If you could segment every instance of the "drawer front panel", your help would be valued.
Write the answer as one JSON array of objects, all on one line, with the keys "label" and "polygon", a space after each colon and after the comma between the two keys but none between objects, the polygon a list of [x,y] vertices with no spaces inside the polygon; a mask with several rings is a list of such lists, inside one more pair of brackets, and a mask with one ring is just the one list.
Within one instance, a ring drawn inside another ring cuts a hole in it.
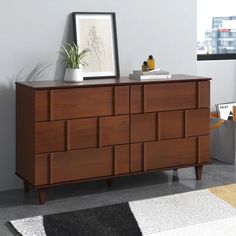
[{"label": "drawer front panel", "polygon": [[35,126],[35,152],[38,153],[42,153],[60,151],[64,151],[65,149],[66,142],[65,137],[65,122],[63,121],[56,121],[52,122],[44,122],[36,123]]},{"label": "drawer front panel", "polygon": [[42,185],[49,184],[49,154],[37,154],[39,155],[35,155],[35,185]]},{"label": "drawer front panel", "polygon": [[188,138],[186,139],[180,139],[164,140],[156,142],[152,142],[144,143],[144,162],[145,170],[149,170],[156,169],[160,168],[173,167],[181,165],[185,165],[197,163],[197,139],[195,138]]},{"label": "drawer front panel", "polygon": [[171,111],[169,112],[159,112],[158,115],[158,119],[159,135],[159,139],[179,138],[183,138],[185,134],[185,118],[184,111]]},{"label": "drawer front panel", "polygon": [[199,84],[199,88],[198,86],[199,92],[199,108],[210,107],[210,81],[200,81]]},{"label": "drawer front panel", "polygon": [[49,121],[49,92],[48,90],[44,90],[42,91],[36,91],[35,94],[35,121]]},{"label": "drawer front panel", "polygon": [[99,125],[99,144],[100,146],[104,146],[118,144],[124,144],[129,143],[129,116],[127,115],[123,115],[119,116],[105,117],[100,118]]},{"label": "drawer front panel", "polygon": [[210,136],[208,135],[206,136],[199,136],[198,139],[198,163],[200,163],[209,162],[210,160]]},{"label": "drawer front panel", "polygon": [[90,118],[86,119],[82,119],[70,120],[67,123],[67,138],[68,136],[67,144],[68,150],[76,149],[93,147],[97,147],[98,145],[98,119],[96,118]]},{"label": "drawer front panel", "polygon": [[204,135],[209,134],[210,122],[210,109],[206,108],[207,109],[200,109],[190,110],[186,111],[187,127],[186,126],[187,132],[187,136],[191,136]]},{"label": "drawer front panel", "polygon": [[103,147],[101,148],[95,148],[72,151],[67,152],[55,153],[51,154],[50,179],[50,183],[56,183],[69,181],[86,179],[113,175],[113,147]]},{"label": "drawer front panel", "polygon": [[143,111],[143,86],[141,85],[132,85],[130,91],[130,97],[131,101],[130,103],[131,107],[131,111],[129,112],[134,113],[142,113]]},{"label": "drawer front panel", "polygon": [[144,88],[144,112],[163,111],[170,110],[185,109],[196,108],[197,106],[197,83],[195,82],[185,82],[183,83],[167,83],[159,84],[145,85]]},{"label": "drawer front panel", "polygon": [[129,173],[129,145],[116,145],[115,148],[115,175],[123,174],[128,173]]},{"label": "drawer front panel", "polygon": [[131,150],[130,155],[130,168],[131,172],[136,172],[143,171],[143,144],[141,143],[137,143],[135,144],[131,144],[130,146]]},{"label": "drawer front panel", "polygon": [[116,86],[115,89],[115,113],[116,115],[125,114],[129,114],[129,86]]},{"label": "drawer front panel", "polygon": [[156,140],[157,121],[155,113],[149,113],[147,114],[137,114],[131,115],[131,142],[136,142],[151,141]]},{"label": "drawer front panel", "polygon": [[65,89],[53,90],[51,93],[51,120],[66,119],[75,118],[90,117],[112,115],[113,113],[113,87],[99,87],[97,88],[87,88]]}]

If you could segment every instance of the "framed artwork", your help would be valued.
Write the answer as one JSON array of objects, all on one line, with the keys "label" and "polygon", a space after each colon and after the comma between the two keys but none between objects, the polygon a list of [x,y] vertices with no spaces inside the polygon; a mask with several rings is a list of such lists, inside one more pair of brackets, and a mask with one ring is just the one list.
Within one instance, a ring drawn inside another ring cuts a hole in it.
[{"label": "framed artwork", "polygon": [[85,59],[87,66],[83,68],[83,74],[84,78],[112,78],[119,77],[119,65],[118,52],[117,39],[116,24],[115,13],[99,13],[77,12],[72,13],[74,29],[74,42],[82,49],[89,48],[90,50]]}]

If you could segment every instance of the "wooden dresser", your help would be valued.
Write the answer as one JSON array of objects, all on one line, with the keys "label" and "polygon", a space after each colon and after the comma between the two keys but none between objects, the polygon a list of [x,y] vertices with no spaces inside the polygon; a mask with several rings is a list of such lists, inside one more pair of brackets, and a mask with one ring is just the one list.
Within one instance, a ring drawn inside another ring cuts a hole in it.
[{"label": "wooden dresser", "polygon": [[192,166],[196,168],[196,179],[200,179],[203,164],[209,163],[209,123],[210,79],[206,78],[184,75],[173,75],[171,79],[155,81],[134,81],[127,78],[111,79],[88,80],[81,83],[65,83],[61,81],[48,81],[16,83],[16,174],[24,180],[25,191],[29,191],[30,185],[38,188],[40,204],[44,204],[46,199],[46,188],[51,186],[68,183],[99,179],[106,179],[111,185],[111,179],[118,176],[135,174],[159,170],[174,169]]}]

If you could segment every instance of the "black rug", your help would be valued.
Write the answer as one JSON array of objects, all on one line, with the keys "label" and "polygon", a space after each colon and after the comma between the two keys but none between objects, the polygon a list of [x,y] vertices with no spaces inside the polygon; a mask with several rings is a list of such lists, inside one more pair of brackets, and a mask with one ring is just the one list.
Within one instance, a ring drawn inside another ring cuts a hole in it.
[{"label": "black rug", "polygon": [[34,235],[32,230],[36,231],[36,235],[59,236],[101,236],[109,236],[113,235],[120,236],[137,236],[142,235],[138,225],[128,203],[122,203],[113,205],[94,208],[70,212],[67,212],[55,214],[32,218],[25,218],[31,220],[32,226],[35,229],[30,228],[24,230],[25,224],[19,224],[8,222],[7,221],[7,225],[12,231],[15,235]]}]

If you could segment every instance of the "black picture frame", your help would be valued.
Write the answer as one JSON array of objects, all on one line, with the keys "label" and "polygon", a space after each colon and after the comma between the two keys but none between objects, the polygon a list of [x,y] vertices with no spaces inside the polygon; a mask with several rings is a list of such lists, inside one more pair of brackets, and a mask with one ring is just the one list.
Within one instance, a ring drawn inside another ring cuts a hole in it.
[{"label": "black picture frame", "polygon": [[73,12],[72,14],[74,43],[82,48],[80,49],[89,48],[90,50],[85,60],[89,66],[83,68],[83,75],[85,79],[117,78],[120,77],[119,62],[118,50],[117,37],[116,16],[114,12]]}]

